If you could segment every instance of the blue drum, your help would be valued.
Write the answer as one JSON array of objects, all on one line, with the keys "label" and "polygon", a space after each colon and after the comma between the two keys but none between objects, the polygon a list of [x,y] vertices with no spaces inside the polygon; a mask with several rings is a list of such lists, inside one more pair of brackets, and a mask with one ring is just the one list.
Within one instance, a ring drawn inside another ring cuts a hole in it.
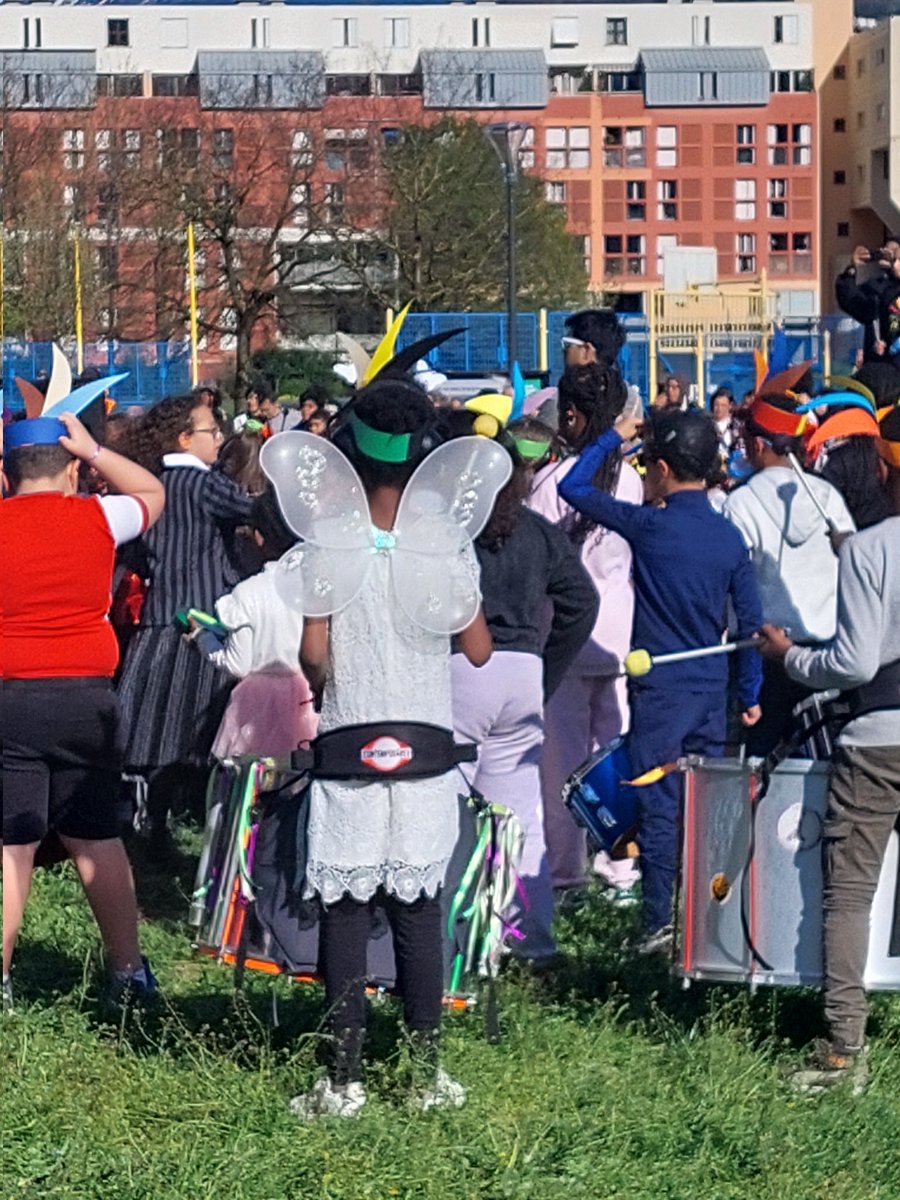
[{"label": "blue drum", "polygon": [[563,788],[562,797],[576,822],[586,829],[590,840],[598,850],[604,850],[614,857],[623,851],[626,844],[633,839],[637,823],[637,806],[636,789],[628,784],[633,774],[627,740],[621,736],[601,748],[569,777]]}]

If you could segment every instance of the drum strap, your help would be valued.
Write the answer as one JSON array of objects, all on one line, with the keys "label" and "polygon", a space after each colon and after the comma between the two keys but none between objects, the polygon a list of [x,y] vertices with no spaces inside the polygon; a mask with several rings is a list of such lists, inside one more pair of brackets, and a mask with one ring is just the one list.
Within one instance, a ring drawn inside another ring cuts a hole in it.
[{"label": "drum strap", "polygon": [[411,722],[378,722],[341,727],[316,737],[308,751],[295,751],[290,758],[293,770],[308,771],[314,779],[368,781],[436,777],[444,774],[463,762],[474,762],[477,758],[477,746],[471,743],[457,744],[450,730],[431,724]]},{"label": "drum strap", "polygon": [[900,659],[882,667],[870,682],[844,694],[843,698],[849,707],[849,719],[853,720],[861,716],[874,712],[900,709]]}]

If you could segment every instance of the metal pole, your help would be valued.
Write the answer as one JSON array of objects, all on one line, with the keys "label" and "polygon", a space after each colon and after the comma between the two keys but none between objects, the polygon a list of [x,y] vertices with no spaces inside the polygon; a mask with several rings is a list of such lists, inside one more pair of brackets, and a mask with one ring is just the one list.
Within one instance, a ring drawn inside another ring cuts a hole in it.
[{"label": "metal pole", "polygon": [[198,385],[199,379],[198,346],[198,316],[195,257],[195,236],[193,222],[188,222],[187,229],[187,257],[189,298],[191,384],[195,389]]},{"label": "metal pole", "polygon": [[83,315],[81,273],[80,240],[77,234],[74,239],[74,271],[75,317],[76,359],[76,370],[79,377],[83,372],[84,368],[83,345]]},{"label": "metal pole", "polygon": [[516,330],[517,300],[516,222],[515,217],[515,194],[516,174],[513,168],[509,167],[506,174],[507,192],[508,283],[508,293],[507,370],[511,373],[514,363],[518,360]]}]

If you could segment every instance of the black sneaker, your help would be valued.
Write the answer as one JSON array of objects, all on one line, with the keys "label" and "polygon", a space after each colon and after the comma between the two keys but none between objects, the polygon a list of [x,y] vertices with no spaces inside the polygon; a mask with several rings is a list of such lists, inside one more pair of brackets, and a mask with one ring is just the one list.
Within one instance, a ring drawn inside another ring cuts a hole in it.
[{"label": "black sneaker", "polygon": [[853,1096],[863,1095],[868,1082],[868,1047],[864,1045],[857,1047],[843,1047],[829,1041],[820,1040],[815,1043],[810,1060],[802,1067],[787,1072],[786,1079],[793,1089],[803,1094],[818,1095],[847,1084]]},{"label": "black sneaker", "polygon": [[669,924],[652,933],[647,935],[633,945],[632,949],[637,956],[646,957],[658,954],[670,956],[672,952],[674,941],[674,927]]}]

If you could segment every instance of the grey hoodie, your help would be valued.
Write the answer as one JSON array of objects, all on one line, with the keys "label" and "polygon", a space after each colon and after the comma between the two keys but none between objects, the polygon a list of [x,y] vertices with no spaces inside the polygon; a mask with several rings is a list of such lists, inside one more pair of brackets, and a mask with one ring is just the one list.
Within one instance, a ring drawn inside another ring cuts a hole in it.
[{"label": "grey hoodie", "polygon": [[[749,550],[766,622],[789,629],[794,641],[827,642],[835,633],[838,563],[827,535],[826,523],[791,468],[777,466],[758,471],[747,483],[728,495],[723,514],[736,526]],[[823,479],[806,474],[811,489],[841,532],[855,530],[854,522],[840,493]]]},{"label": "grey hoodie", "polygon": [[[835,688],[849,690],[872,680],[880,669],[900,659],[900,516],[888,519],[848,539],[841,548],[837,629],[833,640],[824,648],[816,650],[794,646],[787,654],[785,665],[791,678],[816,690]],[[839,739],[841,744],[873,747],[900,746],[900,710],[885,710],[861,716],[846,726]]]}]

